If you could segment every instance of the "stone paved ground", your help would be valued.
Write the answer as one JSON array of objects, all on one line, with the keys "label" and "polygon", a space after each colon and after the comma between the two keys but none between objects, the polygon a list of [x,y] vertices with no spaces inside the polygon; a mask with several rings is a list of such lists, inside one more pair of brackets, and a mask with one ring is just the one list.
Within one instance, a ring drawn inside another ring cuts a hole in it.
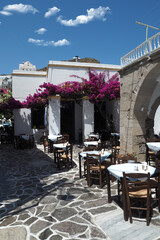
[{"label": "stone paved ground", "polygon": [[[45,154],[41,145],[34,149],[18,150],[13,149],[12,145],[0,145],[0,240],[54,240],[81,240],[85,239],[94,240],[109,240],[124,239],[124,234],[126,234],[126,229],[132,229],[129,231],[134,232],[135,223],[132,225],[124,222],[122,210],[114,201],[109,205],[107,201],[107,188],[100,189],[96,186],[88,187],[84,178],[80,179],[77,165],[78,161],[78,152],[82,150],[74,145],[74,155],[75,167],[68,171],[59,171],[56,167],[53,160],[53,154]],[[151,234],[152,238],[140,238],[146,240],[159,239],[157,233],[159,233],[160,220],[157,211],[150,225],[145,231],[152,230]],[[112,194],[116,193],[116,190],[113,186]],[[129,232],[127,239],[132,239]],[[154,239],[152,235],[156,232]],[[144,227],[146,223],[142,223]],[[122,230],[119,229],[121,225]],[[139,233],[143,231],[139,230]]]}]

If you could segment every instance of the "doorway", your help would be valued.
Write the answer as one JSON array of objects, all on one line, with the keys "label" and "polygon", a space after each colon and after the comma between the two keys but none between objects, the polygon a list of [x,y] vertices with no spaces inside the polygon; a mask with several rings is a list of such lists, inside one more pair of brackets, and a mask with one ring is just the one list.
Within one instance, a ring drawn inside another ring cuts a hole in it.
[{"label": "doorway", "polygon": [[69,134],[70,138],[70,142],[74,142],[75,140],[75,102],[73,101],[61,101],[61,132],[62,134],[65,133]]},{"label": "doorway", "polygon": [[[95,103],[94,108],[94,132],[98,132],[98,133],[102,134],[102,140],[104,140],[108,139],[108,135],[106,127],[106,121],[105,119],[101,114],[97,105]],[[98,103],[101,105],[101,109],[104,115],[106,115],[106,102],[102,102],[104,103]]]}]

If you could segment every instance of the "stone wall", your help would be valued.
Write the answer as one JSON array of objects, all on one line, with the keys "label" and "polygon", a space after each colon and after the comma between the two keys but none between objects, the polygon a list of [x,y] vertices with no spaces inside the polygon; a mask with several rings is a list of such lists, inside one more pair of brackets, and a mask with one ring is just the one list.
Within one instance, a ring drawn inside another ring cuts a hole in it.
[{"label": "stone wall", "polygon": [[139,161],[145,160],[146,146],[146,137],[153,134],[153,120],[154,114],[152,114],[152,118],[149,118],[148,113],[149,108],[152,97],[155,90],[157,86],[157,79],[160,75],[160,50],[148,57],[146,57],[134,63],[129,65],[120,71],[121,81],[121,88],[120,111],[120,133],[121,149],[121,153],[125,153],[130,152],[130,153],[135,152],[137,156]]}]

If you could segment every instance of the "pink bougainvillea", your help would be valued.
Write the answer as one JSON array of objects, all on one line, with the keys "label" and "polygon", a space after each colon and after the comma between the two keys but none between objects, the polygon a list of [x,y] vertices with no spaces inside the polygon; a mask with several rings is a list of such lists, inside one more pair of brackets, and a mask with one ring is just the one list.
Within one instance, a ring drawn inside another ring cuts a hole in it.
[{"label": "pink bougainvillea", "polygon": [[105,73],[98,73],[93,70],[89,72],[89,80],[74,75],[72,77],[81,79],[81,82],[75,81],[69,81],[56,85],[49,83],[44,83],[40,85],[38,91],[32,95],[29,95],[24,102],[17,101],[12,97],[10,92],[8,96],[8,90],[4,89],[1,89],[0,110],[8,109],[12,109],[26,107],[26,108],[39,107],[43,107],[47,105],[49,96],[54,96],[58,94],[63,98],[68,98],[77,99],[81,98],[85,96],[89,97],[90,102],[97,103],[101,101],[105,101],[106,99],[113,100],[120,98],[120,84],[119,80],[118,73],[114,75],[107,81],[105,81],[106,75]]}]

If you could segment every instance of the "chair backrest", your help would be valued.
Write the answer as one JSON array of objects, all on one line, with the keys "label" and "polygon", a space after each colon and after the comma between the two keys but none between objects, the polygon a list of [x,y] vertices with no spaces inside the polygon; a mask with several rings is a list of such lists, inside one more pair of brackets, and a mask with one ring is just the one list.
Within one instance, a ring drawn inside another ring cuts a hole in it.
[{"label": "chair backrest", "polygon": [[126,163],[130,162],[131,159],[133,162],[137,162],[137,158],[135,157],[130,156],[126,154],[127,155],[122,154],[118,154],[120,155],[117,155],[117,158],[116,156],[118,164]]},{"label": "chair backrest", "polygon": [[158,158],[156,158],[155,167],[158,169],[160,169],[160,159]]},{"label": "chair backrest", "polygon": [[111,147],[118,146],[120,145],[119,137],[115,135],[116,136],[111,136],[110,139],[110,143]]},{"label": "chair backrest", "polygon": [[94,165],[101,167],[101,154],[89,154],[91,153],[87,154],[86,162],[88,167],[93,165],[96,166]]},{"label": "chair backrest", "polygon": [[66,143],[67,141],[63,136],[61,137],[57,137],[56,143]]},{"label": "chair backrest", "polygon": [[95,135],[93,136],[88,137],[92,139],[95,141],[97,141],[101,138],[100,137],[99,133],[91,132],[89,133]]},{"label": "chair backrest", "polygon": [[70,145],[67,145],[64,151],[67,157],[68,157],[72,160],[73,147],[71,143]]},{"label": "chair backrest", "polygon": [[48,146],[49,145],[49,141],[47,136],[43,136],[43,144],[44,146]]},{"label": "chair backrest", "polygon": [[91,145],[89,146],[85,146],[83,150],[84,152],[88,151],[92,151],[97,150],[97,146]]},{"label": "chair backrest", "polygon": [[92,137],[85,139],[84,142],[89,142],[87,141],[91,142],[89,141],[95,141],[94,138],[90,138]]},{"label": "chair backrest", "polygon": [[65,139],[68,143],[69,141],[69,134],[65,133],[62,134],[63,139]]},{"label": "chair backrest", "polygon": [[148,138],[147,137],[146,142],[160,142],[160,138],[154,137],[152,138]]},{"label": "chair backrest", "polygon": [[145,197],[149,198],[150,196],[150,173],[145,173],[147,174],[141,173],[127,173],[123,172],[123,179],[124,187],[127,199],[129,196],[133,196],[135,198],[144,198],[144,192],[139,190],[147,189],[147,196]]}]

